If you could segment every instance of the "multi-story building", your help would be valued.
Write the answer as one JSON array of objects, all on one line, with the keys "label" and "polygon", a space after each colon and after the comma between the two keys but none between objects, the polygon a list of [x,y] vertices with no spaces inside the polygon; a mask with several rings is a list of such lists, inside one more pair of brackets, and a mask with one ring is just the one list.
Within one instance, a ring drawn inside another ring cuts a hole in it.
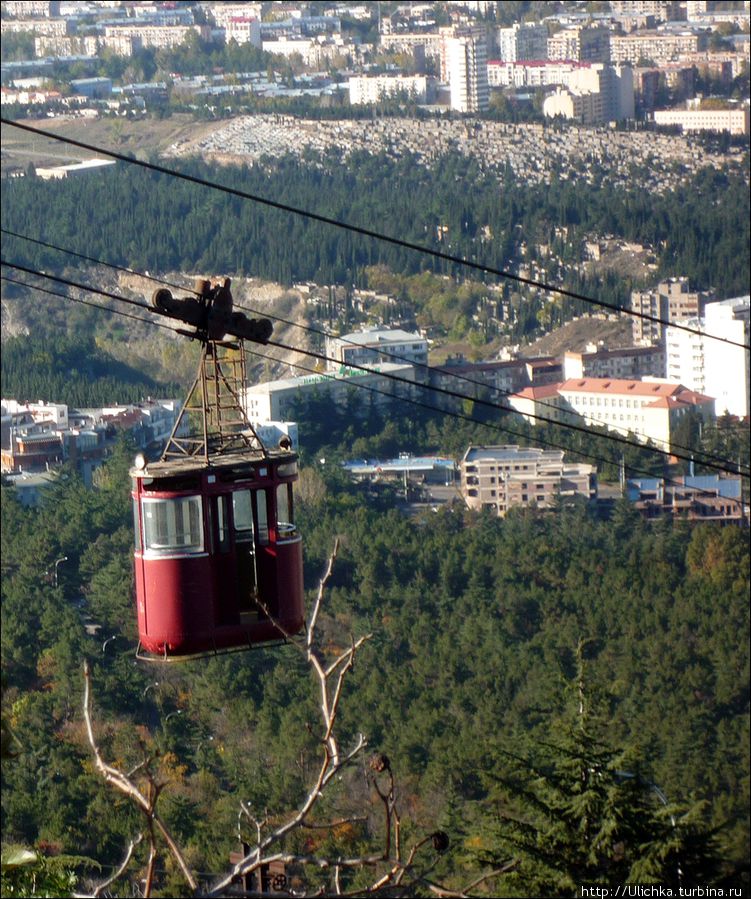
[{"label": "multi-story building", "polygon": [[531,423],[548,420],[559,422],[601,426],[624,435],[632,434],[642,442],[651,441],[662,449],[669,450],[673,431],[689,412],[696,411],[707,424],[715,419],[715,399],[688,389],[680,384],[657,381],[593,378],[582,378],[538,388],[526,388],[508,398],[508,403]]},{"label": "multi-story building", "polygon": [[[688,277],[674,277],[660,282],[657,287],[649,290],[632,292],[630,307],[634,314],[632,321],[634,343],[654,343],[663,341],[665,322],[675,322],[700,316],[705,304],[715,298],[711,291],[691,292]],[[651,318],[643,318],[639,316],[648,316]]]},{"label": "multi-story building", "polygon": [[341,366],[356,365],[367,366],[383,363],[414,364],[426,367],[428,359],[428,344],[426,339],[417,333],[411,333],[398,329],[384,329],[374,328],[337,337],[326,337],[326,356],[333,360],[327,363],[328,369],[332,371],[339,370]]},{"label": "multi-story building", "polygon": [[487,45],[484,38],[464,36],[447,39],[446,47],[449,83],[452,109],[462,112],[475,112],[487,110],[489,99],[487,72]]},{"label": "multi-story building", "polygon": [[515,87],[533,87],[555,85],[566,85],[573,73],[582,68],[589,69],[592,64],[569,61],[533,61],[509,62],[501,60],[488,62],[488,86]]},{"label": "multi-story building", "polygon": [[627,66],[611,66],[593,63],[590,67],[577,69],[567,76],[565,89],[560,87],[543,102],[543,113],[549,117],[561,116],[587,124],[594,124],[634,117],[634,98],[633,75],[631,68]]},{"label": "multi-story building", "polygon": [[[296,415],[297,404],[309,396],[319,396],[333,403],[344,403],[350,390],[355,390],[355,384],[375,389],[371,394],[374,403],[383,404],[391,397],[403,397],[412,395],[415,368],[411,365],[400,365],[392,363],[381,363],[371,372],[344,368],[339,372],[303,376],[262,383],[247,388],[244,394],[244,407],[250,423],[271,421],[280,422],[287,421]],[[358,407],[365,413],[366,404],[359,403]]]},{"label": "multi-story building", "polygon": [[617,15],[644,16],[652,16],[658,21],[670,21],[678,18],[680,11],[680,2],[676,0],[611,0],[610,4],[611,12]]},{"label": "multi-story building", "polygon": [[36,35],[56,37],[65,36],[68,32],[69,24],[66,19],[58,19],[39,18],[35,19],[3,19],[0,25],[0,33],[4,34],[8,33],[29,32]]},{"label": "multi-story building", "polygon": [[656,478],[628,479],[626,486],[626,495],[643,517],[649,519],[666,517],[681,518],[692,521],[713,521],[741,523],[746,519],[745,509],[742,499],[741,478],[715,475],[680,476],[668,481]]},{"label": "multi-story building", "polygon": [[726,132],[732,135],[749,135],[750,118],[749,105],[747,103],[739,107],[720,109],[680,109],[654,110],[654,124],[661,126],[680,126],[683,131],[695,132],[702,131]]},{"label": "multi-story building", "polygon": [[630,347],[610,349],[600,348],[591,345],[583,352],[565,351],[563,358],[563,379],[587,378],[586,377],[639,380],[644,377],[662,377],[665,372],[665,353],[661,345],[642,347]]},{"label": "multi-story building", "polygon": [[246,16],[235,15],[235,16],[226,17],[224,27],[226,41],[234,40],[238,44],[250,43],[254,47],[261,48],[262,44],[261,37],[260,23],[258,18]]},{"label": "multi-story building", "polygon": [[509,28],[498,28],[498,39],[500,59],[505,62],[516,62],[526,60],[542,60],[547,58],[547,49],[548,31],[546,26],[541,24],[516,23]]},{"label": "multi-story building", "polygon": [[58,17],[60,14],[60,0],[7,0],[3,4],[5,15],[12,17]]},{"label": "multi-story building", "polygon": [[632,65],[642,64],[646,61],[659,65],[679,60],[684,54],[693,54],[706,50],[709,40],[705,33],[688,31],[680,33],[668,33],[660,31],[645,30],[626,34],[610,33],[610,60],[614,63],[626,63]]},{"label": "multi-story building", "polygon": [[603,63],[610,61],[610,34],[607,28],[600,26],[583,25],[564,29],[549,37],[547,43],[547,58],[553,60],[598,62]]},{"label": "multi-story building", "polygon": [[749,417],[749,350],[749,323],[751,300],[746,296],[706,304],[702,318],[693,318],[684,322],[692,331],[667,327],[665,343],[666,365],[665,375],[669,380],[677,380],[694,390],[714,397],[716,415],[727,413],[743,418]]},{"label": "multi-story building", "polygon": [[428,94],[428,80],[426,75],[387,75],[365,76],[352,76],[349,80],[349,99],[351,105],[375,104],[388,97],[392,97],[399,94],[404,94],[420,102],[425,102]]},{"label": "multi-story building", "polygon": [[206,12],[217,27],[225,29],[227,21],[235,17],[241,17],[261,20],[263,9],[263,4],[259,2],[254,3],[217,3],[208,5],[204,5]]},{"label": "multi-story building", "polygon": [[210,35],[210,27],[203,25],[185,25],[163,26],[143,24],[145,25],[120,25],[104,27],[104,38],[109,39],[115,37],[126,37],[137,39],[142,47],[171,48],[181,45],[193,31],[204,39],[208,39]]},{"label": "multi-story building", "polygon": [[96,56],[99,48],[99,43],[95,35],[86,35],[84,36],[42,36],[36,37],[34,42],[36,58],[45,57]]},{"label": "multi-story building", "polygon": [[489,511],[503,518],[511,508],[533,506],[544,509],[553,507],[560,499],[582,496],[589,501],[597,497],[596,471],[593,465],[565,462],[563,451],[507,445],[503,446],[469,446],[460,464],[461,493],[469,508]]}]

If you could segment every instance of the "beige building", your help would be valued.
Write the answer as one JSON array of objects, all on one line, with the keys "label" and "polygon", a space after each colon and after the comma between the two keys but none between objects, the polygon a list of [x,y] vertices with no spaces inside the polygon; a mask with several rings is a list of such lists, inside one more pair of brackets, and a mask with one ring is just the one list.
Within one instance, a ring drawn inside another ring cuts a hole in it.
[{"label": "beige building", "polygon": [[690,411],[697,411],[706,423],[715,420],[715,399],[692,391],[680,384],[659,380],[637,380],[594,378],[581,378],[539,388],[527,388],[509,397],[509,404],[532,424],[546,420],[588,426],[601,426],[623,435],[633,434],[642,442],[651,441],[661,449],[669,450],[673,431]]},{"label": "beige building", "polygon": [[554,94],[546,98],[543,105],[543,112],[546,117],[560,116],[586,124],[594,124],[634,117],[634,86],[632,69],[627,66],[612,66],[593,63],[590,67],[574,69],[566,78],[566,88],[559,87]]},{"label": "beige building", "polygon": [[488,510],[504,518],[510,508],[533,506],[550,509],[559,499],[581,496],[590,501],[597,497],[596,471],[593,465],[564,462],[564,452],[557,450],[545,450],[533,447],[521,448],[515,445],[498,446],[469,446],[460,464],[461,492],[469,508],[479,510]]},{"label": "beige building", "polygon": [[745,105],[739,108],[715,109],[681,109],[655,110],[654,115],[655,124],[661,126],[670,126],[679,125],[684,132],[710,131],[719,132],[726,132],[732,135],[748,135],[750,122],[749,105]]},{"label": "beige building", "polygon": [[184,42],[190,34],[194,32],[204,39],[208,39],[210,32],[209,26],[199,25],[118,25],[116,26],[106,26],[104,30],[104,36],[106,40],[113,38],[129,38],[139,41],[142,47],[171,48],[178,46]]},{"label": "beige building", "polygon": [[547,43],[547,57],[551,60],[602,62],[608,62],[610,58],[610,37],[609,32],[604,26],[592,26],[586,25],[564,29],[549,37]]},{"label": "beige building", "polygon": [[711,291],[690,291],[689,279],[685,277],[674,277],[660,282],[657,287],[649,290],[632,292],[630,307],[635,314],[632,320],[633,338],[636,343],[660,343],[664,338],[665,324],[638,316],[643,315],[666,322],[675,322],[700,316],[705,304],[715,298]]}]

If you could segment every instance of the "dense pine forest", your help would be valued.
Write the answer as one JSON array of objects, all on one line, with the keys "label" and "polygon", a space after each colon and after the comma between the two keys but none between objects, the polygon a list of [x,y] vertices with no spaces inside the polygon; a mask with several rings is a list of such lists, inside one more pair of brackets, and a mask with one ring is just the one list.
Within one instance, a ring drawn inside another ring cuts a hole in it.
[{"label": "dense pine forest", "polygon": [[[747,291],[747,254],[749,242],[749,194],[743,178],[707,168],[677,191],[656,195],[612,187],[604,176],[599,186],[556,178],[549,186],[518,182],[510,169],[501,180],[481,169],[477,162],[457,154],[446,156],[429,170],[412,159],[362,154],[344,161],[333,153],[323,156],[307,150],[302,158],[266,159],[260,165],[212,167],[197,160],[172,163],[187,174],[217,182],[273,201],[388,234],[500,269],[511,265],[524,241],[532,255],[537,244],[550,245],[561,260],[579,261],[582,241],[587,234],[613,235],[655,246],[660,266],[656,276],[687,275],[695,289],[715,288],[722,298]],[[426,268],[464,275],[448,265],[394,245],[385,244],[295,215],[119,163],[116,171],[53,183],[26,177],[5,185],[2,226],[104,260],[152,272],[175,270],[259,276],[286,284],[307,278],[323,284],[363,283],[365,267],[380,263],[397,273],[416,273]],[[626,278],[589,285],[574,269],[565,275],[553,266],[547,280],[576,289],[590,288],[599,299],[625,306],[631,288]],[[36,245],[6,237],[14,261],[55,271],[74,262]],[[438,241],[438,227],[447,228],[448,241]],[[567,227],[565,242],[555,231]],[[574,304],[570,314],[584,310]]]}]

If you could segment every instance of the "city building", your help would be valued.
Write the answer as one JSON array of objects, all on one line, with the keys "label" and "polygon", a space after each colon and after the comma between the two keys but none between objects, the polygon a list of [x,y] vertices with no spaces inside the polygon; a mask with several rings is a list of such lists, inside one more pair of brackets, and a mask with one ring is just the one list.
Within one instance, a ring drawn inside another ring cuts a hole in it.
[{"label": "city building", "polygon": [[666,328],[665,349],[666,364],[665,375],[670,380],[676,380],[693,390],[714,397],[716,415],[729,414],[744,418],[749,417],[749,349],[749,323],[751,303],[749,295],[706,304],[703,317],[689,319],[683,323],[700,334],[672,327]]},{"label": "city building", "polygon": [[420,75],[407,76],[403,75],[382,75],[368,76],[360,75],[349,78],[349,100],[352,105],[374,104],[379,102],[383,99],[399,95],[403,95],[422,103],[428,99],[428,76]]},{"label": "city building", "polygon": [[331,360],[326,364],[329,370],[336,371],[342,366],[352,365],[369,366],[386,362],[402,364],[406,363],[426,366],[428,361],[428,341],[419,334],[406,332],[400,329],[386,329],[374,328],[337,337],[326,337],[326,354]]},{"label": "city building", "polygon": [[707,424],[715,419],[715,399],[693,391],[682,385],[661,380],[637,380],[594,378],[568,379],[561,383],[535,388],[526,388],[507,398],[508,404],[532,424],[545,420],[587,426],[601,426],[623,435],[633,434],[641,442],[651,441],[664,450],[670,450],[671,437],[677,427],[688,413],[696,411]]},{"label": "city building", "polygon": [[[344,403],[355,384],[374,390],[370,395],[376,405],[384,404],[392,397],[411,396],[415,370],[413,366],[388,363],[381,363],[371,373],[344,367],[337,373],[326,373],[296,377],[261,383],[247,388],[244,394],[244,407],[250,423],[274,421],[283,422],[296,417],[297,404],[309,397],[325,398],[327,402]],[[365,415],[367,407],[358,392],[358,407]]]},{"label": "city building", "polygon": [[588,345],[584,352],[565,351],[563,358],[563,376],[565,380],[590,377],[601,378],[639,380],[645,377],[662,377],[665,373],[665,350],[659,345],[609,349]]},{"label": "city building", "polygon": [[[673,277],[660,282],[657,287],[648,290],[632,292],[630,306],[633,313],[632,322],[633,338],[635,343],[655,343],[663,341],[665,325],[660,322],[676,322],[686,319],[700,317],[705,305],[716,297],[711,291],[691,291],[688,277]],[[648,316],[651,318],[643,318],[639,316]]]},{"label": "city building", "polygon": [[544,24],[516,23],[509,27],[498,29],[498,42],[500,59],[505,62],[515,62],[529,60],[542,60],[547,58],[547,50],[548,30]]},{"label": "city building", "polygon": [[487,73],[487,42],[482,38],[466,36],[459,36],[446,40],[446,53],[451,102],[451,108],[460,112],[479,112],[487,109],[489,100]]},{"label": "city building", "polygon": [[655,478],[629,479],[626,484],[626,495],[645,519],[661,518],[666,516],[694,521],[712,521],[741,523],[748,518],[742,499],[741,477],[715,475],[680,476],[668,481]]},{"label": "city building", "polygon": [[78,163],[52,167],[36,167],[35,172],[36,176],[44,180],[57,180],[98,171],[111,166],[116,165],[116,160],[92,158]]},{"label": "city building", "polygon": [[574,72],[582,68],[590,68],[592,63],[568,61],[528,61],[508,62],[501,60],[496,60],[488,63],[488,85],[494,87],[533,87],[553,85],[566,85]]},{"label": "city building", "polygon": [[130,38],[138,41],[142,47],[173,48],[183,43],[191,33],[196,33],[202,38],[207,40],[210,36],[210,27],[202,25],[185,25],[163,26],[145,24],[139,25],[128,25],[104,26],[104,36],[106,40],[113,38]]},{"label": "city building", "polygon": [[694,54],[706,50],[708,43],[708,35],[703,32],[695,32],[688,30],[684,32],[674,33],[652,30],[647,30],[624,34],[611,33],[609,38],[610,46],[610,60],[614,63],[629,64],[633,66],[646,64],[661,65],[679,60],[684,54]]},{"label": "city building", "polygon": [[749,135],[750,116],[748,102],[740,106],[729,108],[691,108],[659,110],[654,111],[654,120],[656,125],[663,126],[678,126],[685,132],[709,131],[718,132],[726,132],[732,135]]},{"label": "city building", "polygon": [[547,39],[547,58],[551,60],[576,61],[583,61],[605,63],[610,61],[610,33],[606,27],[598,25],[583,25],[563,29]]},{"label": "city building", "polygon": [[625,66],[611,66],[600,64],[594,64],[587,68],[580,68],[571,72],[566,79],[566,87],[558,87],[555,93],[545,99],[543,106],[543,112],[546,117],[560,116],[586,124],[594,124],[634,117],[634,89],[632,68]]},{"label": "city building", "polygon": [[596,468],[592,465],[565,462],[563,451],[542,449],[533,447],[521,448],[515,445],[497,446],[469,446],[460,464],[460,487],[462,495],[470,509],[487,510],[503,518],[511,508],[533,506],[543,509],[550,508],[563,499],[581,496],[588,500],[596,500],[597,492]]},{"label": "city building", "polygon": [[261,48],[262,43],[260,25],[259,19],[254,17],[235,15],[225,19],[224,29],[225,35],[225,40],[228,42],[232,40],[239,44],[250,43],[253,47]]},{"label": "city building", "polygon": [[41,17],[52,18],[60,16],[60,0],[6,0],[3,4],[3,9],[6,16],[13,17]]}]

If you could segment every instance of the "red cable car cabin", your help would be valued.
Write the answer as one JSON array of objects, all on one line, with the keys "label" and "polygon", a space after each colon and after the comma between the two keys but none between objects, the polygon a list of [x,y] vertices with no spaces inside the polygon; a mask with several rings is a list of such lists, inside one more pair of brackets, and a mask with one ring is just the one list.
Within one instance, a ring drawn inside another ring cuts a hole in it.
[{"label": "red cable car cabin", "polygon": [[132,470],[134,522],[136,539],[135,566],[138,625],[141,648],[152,654],[165,658],[254,646],[259,643],[282,640],[300,632],[304,621],[302,553],[301,537],[294,525],[292,485],[297,479],[297,456],[291,452],[263,451],[249,458],[247,453],[230,455],[206,467],[199,459],[152,463]]},{"label": "red cable car cabin", "polygon": [[196,332],[178,331],[202,343],[198,373],[159,461],[150,463],[140,454],[132,471],[135,544],[135,575],[140,658],[166,660],[233,649],[247,649],[261,643],[284,640],[300,632],[304,622],[303,579],[301,538],[294,524],[292,484],[297,480],[297,458],[288,439],[283,437],[278,449],[266,450],[248,420],[241,401],[246,382],[244,340],[265,344],[273,331],[270,320],[249,318],[234,309],[228,278],[221,286],[198,280],[194,298],[176,299],[166,288],[155,291],[151,304],[158,313],[195,327]]}]

